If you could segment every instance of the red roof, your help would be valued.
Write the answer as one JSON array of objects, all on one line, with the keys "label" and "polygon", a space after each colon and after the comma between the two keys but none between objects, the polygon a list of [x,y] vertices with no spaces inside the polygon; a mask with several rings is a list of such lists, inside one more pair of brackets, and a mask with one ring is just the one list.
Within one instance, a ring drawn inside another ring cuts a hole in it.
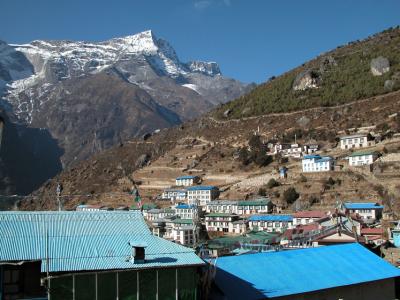
[{"label": "red roof", "polygon": [[361,235],[383,235],[384,231],[384,229],[382,228],[361,228]]},{"label": "red roof", "polygon": [[326,212],[320,211],[300,211],[293,214],[294,219],[295,218],[321,218],[326,217]]}]

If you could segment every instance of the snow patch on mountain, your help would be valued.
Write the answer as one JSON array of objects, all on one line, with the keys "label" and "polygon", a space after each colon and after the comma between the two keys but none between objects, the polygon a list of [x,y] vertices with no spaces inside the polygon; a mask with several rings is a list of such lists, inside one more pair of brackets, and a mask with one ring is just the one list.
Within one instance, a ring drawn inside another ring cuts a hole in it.
[{"label": "snow patch on mountain", "polygon": [[76,78],[98,73],[113,68],[129,81],[143,87],[147,90],[151,89],[145,81],[153,79],[157,76],[166,76],[178,82],[182,85],[195,91],[200,94],[201,86],[190,83],[187,78],[191,77],[194,73],[207,77],[212,77],[221,75],[219,67],[215,62],[192,61],[187,63],[181,63],[175,51],[167,41],[157,38],[152,31],[148,30],[137,34],[101,42],[65,41],[48,41],[36,40],[27,44],[8,44],[0,41],[0,93],[5,90],[5,98],[13,107],[14,113],[29,124],[32,120],[33,113],[40,110],[40,106],[45,104],[48,100],[36,99],[38,97],[42,98],[50,92],[58,82],[72,78]]},{"label": "snow patch on mountain", "polygon": [[201,91],[200,93],[199,88],[197,85],[193,84],[183,84],[182,86],[190,89],[195,91],[196,92],[201,95]]}]

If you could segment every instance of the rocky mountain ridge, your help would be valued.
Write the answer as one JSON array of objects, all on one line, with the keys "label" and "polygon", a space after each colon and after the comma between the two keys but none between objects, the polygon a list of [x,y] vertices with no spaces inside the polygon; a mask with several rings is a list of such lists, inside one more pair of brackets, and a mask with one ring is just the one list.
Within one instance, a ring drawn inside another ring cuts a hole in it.
[{"label": "rocky mountain ridge", "polygon": [[[38,40],[27,44],[17,45],[0,42],[0,107],[4,116],[11,125],[18,124],[17,136],[24,136],[26,132],[37,132],[29,129],[39,129],[55,142],[61,150],[56,152],[59,162],[57,171],[76,162],[89,157],[93,154],[130,139],[158,129],[173,126],[197,117],[216,105],[233,99],[249,90],[250,86],[223,76],[216,62],[193,61],[185,63],[181,62],[172,46],[166,41],[156,37],[152,31],[146,31],[133,35],[101,42],[49,41]],[[31,145],[29,149],[37,149]],[[6,144],[2,147],[12,147]]]}]

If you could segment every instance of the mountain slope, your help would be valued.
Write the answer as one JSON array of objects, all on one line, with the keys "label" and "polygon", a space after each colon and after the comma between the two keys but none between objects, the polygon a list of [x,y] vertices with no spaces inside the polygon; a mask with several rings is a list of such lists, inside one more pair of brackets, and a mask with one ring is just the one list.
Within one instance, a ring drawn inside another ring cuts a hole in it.
[{"label": "mountain slope", "polygon": [[[28,44],[12,45],[0,42],[0,106],[5,112],[12,123],[16,124],[17,132],[21,127],[48,131],[49,144],[55,140],[62,153],[53,153],[59,158],[57,165],[68,166],[93,154],[130,139],[158,129],[172,126],[197,117],[216,105],[230,100],[246,92],[252,87],[235,80],[223,77],[217,63],[196,61],[185,63],[180,61],[174,49],[164,40],[157,38],[150,30],[138,34],[97,43],[91,42],[59,41],[34,41]],[[30,169],[34,164],[27,163],[25,168]],[[19,178],[23,182],[27,178]]]},{"label": "mountain slope", "polygon": [[292,111],[319,106],[332,106],[390,92],[400,88],[400,28],[398,27],[380,33],[361,41],[352,42],[345,46],[341,46],[331,51],[324,53],[312,60],[276,78],[272,78],[267,82],[260,85],[249,93],[220,107],[212,114],[218,118],[237,118],[261,115],[265,114]]}]

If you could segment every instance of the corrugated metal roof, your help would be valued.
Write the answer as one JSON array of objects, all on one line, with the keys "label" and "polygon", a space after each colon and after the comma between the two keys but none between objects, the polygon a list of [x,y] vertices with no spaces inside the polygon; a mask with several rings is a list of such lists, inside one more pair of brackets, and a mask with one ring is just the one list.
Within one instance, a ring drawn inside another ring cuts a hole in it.
[{"label": "corrugated metal roof", "polygon": [[371,155],[378,155],[378,152],[374,151],[356,151],[358,152],[353,152],[353,153],[348,156],[350,157],[364,156]]},{"label": "corrugated metal roof", "polygon": [[254,215],[250,217],[249,216],[249,221],[275,221],[290,222],[294,219],[293,218],[291,215]]},{"label": "corrugated metal roof", "polygon": [[175,206],[175,209],[193,209],[197,207],[194,205],[184,204],[180,203],[182,204],[177,204],[179,205]]},{"label": "corrugated metal roof", "polygon": [[[135,269],[153,267],[165,267],[202,264],[202,260],[190,249],[151,235],[150,231],[145,222],[142,215],[139,211],[97,212],[0,212],[0,261],[42,260],[42,272],[46,271],[46,260],[48,259],[50,272],[89,270],[123,269],[128,268]],[[146,264],[135,264],[126,259],[131,255],[131,247],[128,243],[133,240],[147,243],[146,254]]]},{"label": "corrugated metal roof", "polygon": [[272,201],[269,199],[258,199],[256,200],[251,200],[243,201],[239,201],[238,206],[254,206],[267,205]]},{"label": "corrugated metal roof", "polygon": [[217,187],[213,186],[192,186],[187,188],[188,191],[201,190],[209,190],[218,189]]},{"label": "corrugated metal roof", "polygon": [[252,299],[271,298],[304,293],[324,289],[367,282],[400,276],[400,271],[359,244],[351,244],[296,250],[251,254],[237,256],[221,257],[217,259],[216,283],[228,299]]},{"label": "corrugated metal roof", "polygon": [[344,204],[345,208],[350,209],[383,209],[384,207],[378,204],[373,202],[357,203],[349,203],[349,202]]},{"label": "corrugated metal roof", "polygon": [[175,179],[178,180],[193,179],[198,178],[198,176],[189,175],[186,175],[178,177]]}]

